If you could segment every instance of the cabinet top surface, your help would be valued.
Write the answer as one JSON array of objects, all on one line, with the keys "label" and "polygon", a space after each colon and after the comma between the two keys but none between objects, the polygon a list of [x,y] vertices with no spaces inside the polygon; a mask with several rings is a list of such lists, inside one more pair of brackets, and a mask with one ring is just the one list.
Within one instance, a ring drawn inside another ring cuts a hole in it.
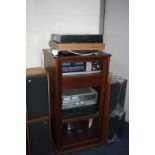
[{"label": "cabinet top surface", "polygon": [[50,53],[50,52],[45,50],[45,51],[51,54],[53,58],[57,60],[63,61],[78,60],[80,59],[84,61],[85,60],[89,60],[89,59],[93,60],[97,59],[101,59],[101,60],[107,57],[110,57],[111,55],[111,54],[104,52],[100,51],[102,52],[97,52],[97,54],[90,55],[84,56],[78,55],[80,56],[74,55],[76,56],[71,55],[73,56],[56,56],[52,55],[52,53]]}]

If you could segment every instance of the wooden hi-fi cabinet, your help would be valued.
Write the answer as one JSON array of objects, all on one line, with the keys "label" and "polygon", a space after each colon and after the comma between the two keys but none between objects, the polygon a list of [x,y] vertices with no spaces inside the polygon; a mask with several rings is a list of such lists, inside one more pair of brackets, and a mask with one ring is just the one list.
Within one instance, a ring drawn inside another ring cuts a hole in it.
[{"label": "wooden hi-fi cabinet", "polygon": [[[52,139],[55,151],[58,154],[62,154],[73,151],[89,148],[102,144],[106,142],[106,138],[108,125],[108,116],[109,118],[108,109],[108,104],[107,100],[108,90],[108,78],[110,58],[110,54],[101,51],[98,55],[82,56],[69,56],[63,57],[59,56],[55,57],[47,50],[44,50],[44,67],[48,70],[50,77],[50,89],[53,90],[50,95],[51,99],[51,103],[52,111],[51,109],[52,118],[51,122],[52,122],[51,126],[52,130]],[[67,118],[63,118],[62,111],[62,99],[63,91],[66,90],[82,88],[86,88],[91,87],[98,92],[98,109],[96,113],[89,114],[78,116],[71,117]],[[103,66],[102,70],[98,73],[88,74],[75,75],[71,76],[63,76],[62,71],[62,64],[70,62],[93,62],[98,61],[102,62]],[[72,129],[70,130],[71,126],[77,128],[77,130]]]}]

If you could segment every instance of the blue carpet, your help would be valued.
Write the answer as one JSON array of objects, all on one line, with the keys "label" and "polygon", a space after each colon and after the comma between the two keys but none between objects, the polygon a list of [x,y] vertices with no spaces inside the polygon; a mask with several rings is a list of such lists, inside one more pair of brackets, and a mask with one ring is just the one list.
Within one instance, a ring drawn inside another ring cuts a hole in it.
[{"label": "blue carpet", "polygon": [[[98,147],[86,150],[83,150],[78,152],[74,152],[66,154],[64,155],[129,155],[129,126],[126,122],[124,125],[124,131],[123,136],[120,140],[120,141],[115,143],[102,145]],[[48,155],[56,155],[54,154],[56,153],[52,152]]]}]

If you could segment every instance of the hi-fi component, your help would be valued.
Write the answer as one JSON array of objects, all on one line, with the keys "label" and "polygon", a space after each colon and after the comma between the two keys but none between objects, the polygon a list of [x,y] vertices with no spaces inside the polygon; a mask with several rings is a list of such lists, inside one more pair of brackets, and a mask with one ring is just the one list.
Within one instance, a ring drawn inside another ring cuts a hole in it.
[{"label": "hi-fi component", "polygon": [[100,61],[94,61],[92,62],[66,62],[62,63],[62,73],[63,75],[67,75],[82,74],[97,73],[101,72],[101,71],[103,67],[103,63]]},{"label": "hi-fi component", "polygon": [[97,91],[92,88],[79,88],[81,89],[76,89],[66,90],[63,92],[62,101],[62,111],[63,117],[75,116],[84,114],[93,113],[97,112],[97,101],[98,95]]},{"label": "hi-fi component", "polygon": [[52,34],[51,37],[52,40],[57,42],[60,43],[103,43],[103,35],[101,34],[79,34],[73,35],[75,34]]}]

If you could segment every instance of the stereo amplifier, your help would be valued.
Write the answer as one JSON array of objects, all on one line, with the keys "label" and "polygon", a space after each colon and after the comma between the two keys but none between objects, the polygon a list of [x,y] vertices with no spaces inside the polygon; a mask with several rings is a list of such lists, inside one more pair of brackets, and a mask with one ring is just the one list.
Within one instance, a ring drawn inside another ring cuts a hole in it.
[{"label": "stereo amplifier", "polygon": [[63,117],[75,116],[84,114],[93,113],[97,112],[97,101],[98,95],[97,91],[92,88],[80,88],[82,89],[78,89],[64,90],[62,98],[62,111]]},{"label": "stereo amplifier", "polygon": [[103,65],[102,61],[94,61],[92,62],[66,62],[62,63],[62,75],[67,75],[86,74],[93,73],[97,73],[101,72],[101,71],[103,67]]}]

